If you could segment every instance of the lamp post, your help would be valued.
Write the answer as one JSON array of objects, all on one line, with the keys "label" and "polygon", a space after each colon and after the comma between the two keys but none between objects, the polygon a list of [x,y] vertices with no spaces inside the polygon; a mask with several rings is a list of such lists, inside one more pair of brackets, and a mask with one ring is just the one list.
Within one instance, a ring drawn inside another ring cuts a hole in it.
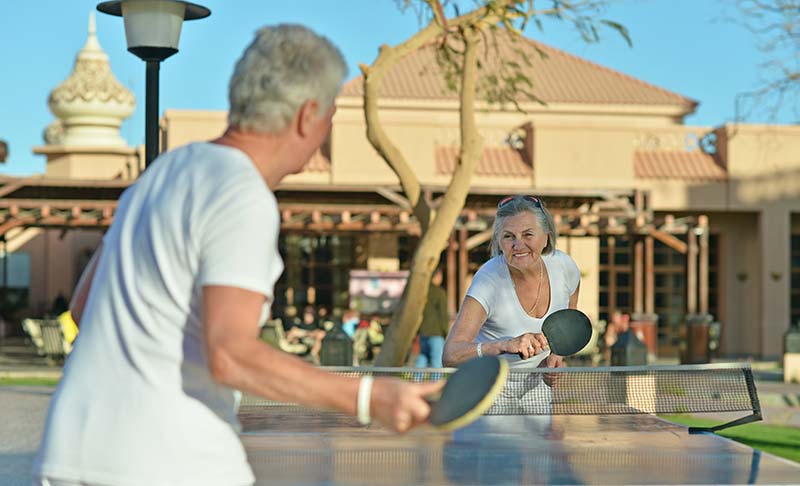
[{"label": "lamp post", "polygon": [[128,50],[146,62],[145,141],[145,168],[158,156],[159,71],[161,61],[177,53],[181,28],[184,20],[193,20],[208,17],[211,13],[208,8],[192,3],[179,0],[117,0],[100,2],[97,6],[98,11],[111,15],[123,17],[124,21]]}]

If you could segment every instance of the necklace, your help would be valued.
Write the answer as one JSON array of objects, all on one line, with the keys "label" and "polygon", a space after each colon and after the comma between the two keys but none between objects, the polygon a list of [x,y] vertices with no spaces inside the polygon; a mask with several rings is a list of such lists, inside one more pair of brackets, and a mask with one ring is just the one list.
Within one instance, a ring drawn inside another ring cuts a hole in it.
[{"label": "necklace", "polygon": [[[529,315],[533,313],[540,299],[542,281],[543,277],[543,263],[540,257],[540,265],[539,280],[538,282],[536,298],[533,305],[526,311]],[[516,284],[512,275],[512,285],[516,290]]]}]

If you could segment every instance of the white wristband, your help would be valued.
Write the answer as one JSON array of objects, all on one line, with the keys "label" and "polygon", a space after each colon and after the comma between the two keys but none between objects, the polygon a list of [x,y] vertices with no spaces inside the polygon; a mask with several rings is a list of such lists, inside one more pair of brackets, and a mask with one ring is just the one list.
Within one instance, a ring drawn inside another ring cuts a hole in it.
[{"label": "white wristband", "polygon": [[483,356],[482,349],[482,343],[478,343],[476,347],[476,349],[477,357],[481,357]]},{"label": "white wristband", "polygon": [[371,392],[373,381],[373,377],[370,375],[366,375],[361,377],[359,384],[357,403],[357,417],[360,424],[367,425],[371,423],[370,406]]}]

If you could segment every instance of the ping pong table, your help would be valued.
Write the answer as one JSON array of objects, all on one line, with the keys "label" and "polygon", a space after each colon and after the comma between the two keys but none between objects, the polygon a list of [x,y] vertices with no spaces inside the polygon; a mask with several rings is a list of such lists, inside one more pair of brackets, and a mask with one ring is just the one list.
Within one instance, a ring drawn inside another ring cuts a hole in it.
[{"label": "ping pong table", "polygon": [[688,429],[648,413],[619,414],[485,415],[472,424],[454,432],[442,432],[426,425],[400,436],[377,425],[363,427],[353,418],[339,414],[274,403],[244,408],[240,416],[243,429],[241,437],[259,485],[322,484],[328,485],[375,484],[379,485],[422,484],[439,485],[464,484],[800,484],[800,464],[765,453],[709,432],[690,434]]}]

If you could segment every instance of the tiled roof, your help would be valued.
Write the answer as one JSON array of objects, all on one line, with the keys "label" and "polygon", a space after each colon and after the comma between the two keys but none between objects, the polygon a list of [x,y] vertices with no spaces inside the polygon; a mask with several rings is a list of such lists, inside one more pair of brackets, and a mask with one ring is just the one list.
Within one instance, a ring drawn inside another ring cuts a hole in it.
[{"label": "tiled roof", "polygon": [[698,150],[693,151],[671,150],[637,150],[634,154],[634,169],[636,178],[645,179],[671,179],[689,181],[727,181],[728,175],[725,169],[717,163],[713,156]]},{"label": "tiled roof", "polygon": [[[690,113],[698,103],[691,99],[536,41],[523,37],[514,42],[508,34],[498,34],[492,44],[497,44],[498,48],[481,49],[482,64],[490,71],[497,67],[500,58],[517,61],[522,65],[528,78],[533,84],[532,92],[546,102],[556,103],[668,105],[685,107]],[[435,58],[435,49],[431,44],[399,60],[384,78],[381,93],[386,98],[421,99],[456,99],[457,94],[446,89]],[[342,94],[346,96],[363,96],[362,76],[358,76],[344,86]],[[523,51],[530,62],[530,67],[521,61],[515,50]],[[544,60],[537,49],[547,55]],[[519,100],[525,101],[524,95],[520,95]]]},{"label": "tiled roof", "polygon": [[331,163],[329,158],[318,149],[312,156],[306,166],[304,170],[307,172],[330,172],[331,167]]},{"label": "tiled roof", "polygon": [[[532,177],[532,167],[525,162],[521,154],[516,150],[509,147],[485,147],[481,157],[476,166],[474,174],[479,176],[512,177]],[[436,146],[435,151],[436,173],[440,175],[448,175],[453,173],[459,152],[459,148],[455,146]]]}]

